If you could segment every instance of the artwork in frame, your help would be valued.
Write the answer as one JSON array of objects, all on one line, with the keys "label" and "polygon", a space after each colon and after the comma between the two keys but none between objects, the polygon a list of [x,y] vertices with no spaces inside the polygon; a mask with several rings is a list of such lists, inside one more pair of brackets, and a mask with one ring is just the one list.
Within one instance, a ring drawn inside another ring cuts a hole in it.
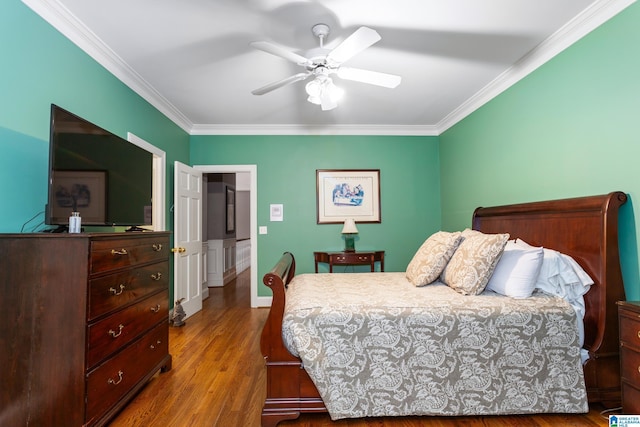
[{"label": "artwork in frame", "polygon": [[230,187],[226,187],[226,232],[227,234],[235,232],[235,190]]},{"label": "artwork in frame", "polygon": [[65,223],[73,211],[79,211],[83,224],[97,224],[104,225],[106,220],[106,194],[107,172],[83,170],[79,171],[67,171],[55,170],[53,180],[57,183],[57,187],[53,189],[54,193],[54,205],[52,209],[52,222],[57,223]]},{"label": "artwork in frame", "polygon": [[350,218],[359,223],[381,223],[380,196],[380,169],[343,170],[331,169],[318,169],[316,173],[317,197],[317,224],[343,223],[345,219]]}]

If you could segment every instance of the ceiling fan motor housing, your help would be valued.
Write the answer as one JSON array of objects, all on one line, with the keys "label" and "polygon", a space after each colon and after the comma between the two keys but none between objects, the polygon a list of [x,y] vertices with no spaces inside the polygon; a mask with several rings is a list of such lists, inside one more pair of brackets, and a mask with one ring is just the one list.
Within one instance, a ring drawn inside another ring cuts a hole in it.
[{"label": "ceiling fan motor housing", "polygon": [[327,37],[330,31],[330,27],[328,25],[320,23],[321,24],[317,24],[312,27],[312,31],[313,35],[319,38],[320,38],[321,42]]}]

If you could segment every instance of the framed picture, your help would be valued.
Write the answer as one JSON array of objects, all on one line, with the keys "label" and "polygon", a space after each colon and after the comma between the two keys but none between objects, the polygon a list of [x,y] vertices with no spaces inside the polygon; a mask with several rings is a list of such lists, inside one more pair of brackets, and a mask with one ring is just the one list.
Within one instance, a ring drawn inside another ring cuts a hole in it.
[{"label": "framed picture", "polygon": [[235,233],[235,189],[228,187],[226,187],[226,233]]},{"label": "framed picture", "polygon": [[351,218],[360,223],[381,223],[380,200],[380,169],[356,170],[345,170],[325,169],[316,171],[317,197],[317,224],[342,223],[347,218]]},{"label": "framed picture", "polygon": [[105,224],[106,216],[106,193],[107,171],[64,171],[54,170],[53,179],[57,186],[53,190],[54,194],[52,210],[52,219],[54,223],[66,223],[72,211],[79,211],[83,224]]}]

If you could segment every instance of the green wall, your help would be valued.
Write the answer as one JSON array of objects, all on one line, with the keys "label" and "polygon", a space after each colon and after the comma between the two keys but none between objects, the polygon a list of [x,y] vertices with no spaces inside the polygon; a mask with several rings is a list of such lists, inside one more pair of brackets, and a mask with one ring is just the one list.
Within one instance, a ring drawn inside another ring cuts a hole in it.
[{"label": "green wall", "polygon": [[[268,225],[269,235],[259,235],[259,276],[266,272],[280,253],[290,249],[298,258],[298,271],[313,271],[312,250],[342,248],[339,225],[316,225],[315,169],[372,168],[381,170],[382,224],[360,224],[357,248],[387,250],[387,271],[404,269],[413,253],[428,234],[439,229],[460,229],[468,226],[474,207],[526,201],[578,196],[624,190],[631,198],[621,211],[621,247],[623,272],[628,299],[640,299],[635,201],[640,189],[640,143],[640,54],[640,4],[633,5],[439,137],[349,136],[195,136],[191,137],[18,0],[0,2],[0,150],[0,232],[19,232],[25,223],[28,231],[42,221],[46,195],[50,103],[55,103],[119,135],[131,132],[167,152],[167,226],[172,228],[173,164],[175,160],[190,164],[258,164],[258,225]],[[285,222],[269,223],[269,203],[284,203]],[[268,290],[261,286],[260,295],[268,295]]]},{"label": "green wall", "polygon": [[631,197],[620,213],[621,260],[627,299],[640,300],[640,282],[638,276],[638,237],[635,225],[640,219],[634,207],[640,191],[640,3],[635,3],[505,92],[440,136],[440,157],[443,228],[453,230],[468,226],[474,207],[607,193],[616,190],[624,191]]},{"label": "green wall", "polygon": [[[380,169],[382,222],[378,224],[357,224],[359,234],[356,241],[356,249],[382,249],[386,251],[385,271],[404,271],[413,254],[426,237],[440,228],[440,175],[437,137],[351,136],[192,136],[191,141],[191,159],[193,164],[257,164],[258,186],[258,226],[268,226],[268,235],[258,235],[258,276],[260,277],[271,269],[284,251],[291,251],[296,258],[297,272],[313,272],[313,250],[342,250],[341,224],[316,224],[316,169]],[[284,222],[269,222],[269,204],[284,204]],[[270,291],[260,283],[259,296],[270,295]]]},{"label": "green wall", "polygon": [[[189,163],[189,135],[126,86],[26,6],[18,0],[4,0],[0,4],[0,91],[2,99],[0,103],[0,191],[2,198],[0,205],[0,232],[20,232],[24,224],[33,218],[23,230],[29,231],[43,221],[47,194],[47,171],[48,167],[50,104],[54,103],[124,138],[131,132],[167,153],[167,182],[173,182],[173,160]],[[172,185],[167,185],[167,201],[173,200]],[[172,220],[167,209],[167,226],[172,227]]]}]

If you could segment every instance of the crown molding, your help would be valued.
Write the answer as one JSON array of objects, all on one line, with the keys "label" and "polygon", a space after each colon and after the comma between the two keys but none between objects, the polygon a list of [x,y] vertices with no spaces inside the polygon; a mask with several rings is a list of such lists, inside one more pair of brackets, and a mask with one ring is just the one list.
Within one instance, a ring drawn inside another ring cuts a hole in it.
[{"label": "crown molding", "polygon": [[506,90],[573,44],[636,1],[637,0],[598,0],[536,47],[512,66],[458,107],[437,124],[438,134],[442,133]]},{"label": "crown molding", "polygon": [[435,126],[376,125],[331,125],[321,126],[299,125],[292,124],[286,125],[215,125],[199,124],[193,126],[191,130],[191,135],[386,135],[407,136],[411,135],[420,136],[437,136],[438,132]]},{"label": "crown molding", "polygon": [[522,58],[511,67],[455,109],[434,126],[370,125],[337,125],[313,126],[292,124],[288,125],[224,125],[194,124],[178,109],[148,83],[64,6],[56,0],[21,0],[30,8],[120,80],[186,132],[192,135],[413,135],[426,136],[439,135],[472,113],[580,39],[636,1],[637,0],[598,0]]},{"label": "crown molding", "polygon": [[21,0],[31,9],[121,81],[157,109],[169,119],[188,133],[193,125],[189,119],[146,81],[81,21],[74,15],[66,7],[56,0]]}]

